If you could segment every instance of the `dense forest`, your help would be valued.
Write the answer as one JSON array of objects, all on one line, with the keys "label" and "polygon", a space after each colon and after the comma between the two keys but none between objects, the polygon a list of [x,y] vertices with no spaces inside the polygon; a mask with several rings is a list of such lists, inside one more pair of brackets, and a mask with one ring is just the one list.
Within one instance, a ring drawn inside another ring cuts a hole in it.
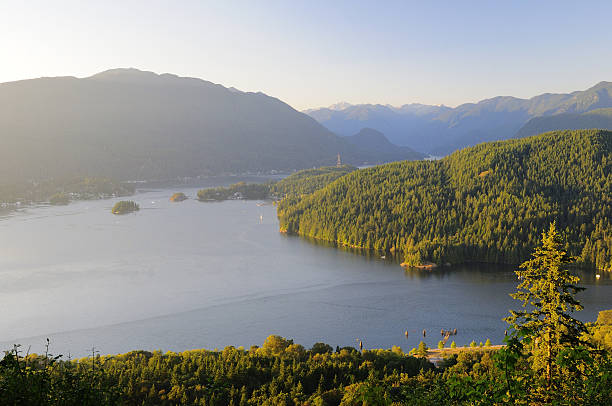
[{"label": "dense forest", "polygon": [[277,182],[257,183],[251,183],[239,182],[226,187],[209,188],[200,190],[197,195],[200,201],[216,201],[232,199],[242,199],[259,200],[271,198],[282,198],[312,193],[341,177],[357,169],[358,168],[348,165],[342,165],[338,167],[333,166],[302,170],[295,173]]},{"label": "dense forest", "polygon": [[314,193],[280,201],[278,211],[282,231],[350,246],[398,253],[408,265],[417,265],[430,261],[438,264],[471,261],[518,263],[525,258],[536,244],[541,230],[552,221],[556,221],[566,240],[566,250],[583,265],[612,270],[612,132],[601,130],[558,131],[528,138],[482,144],[456,152],[438,161],[398,162],[360,170],[342,177]]}]

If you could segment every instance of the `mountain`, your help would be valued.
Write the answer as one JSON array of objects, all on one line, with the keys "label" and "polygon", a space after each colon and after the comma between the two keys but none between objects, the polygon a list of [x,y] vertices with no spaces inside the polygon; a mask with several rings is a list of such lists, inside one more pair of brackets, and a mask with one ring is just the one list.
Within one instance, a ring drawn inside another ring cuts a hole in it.
[{"label": "mountain", "polygon": [[591,129],[591,128],[612,130],[612,108],[604,108],[590,111],[582,114],[568,113],[542,117],[536,117],[528,121],[518,132],[516,136],[519,138],[530,136],[541,133],[555,130],[572,129]]},{"label": "mountain", "polygon": [[387,139],[383,133],[370,128],[363,128],[357,134],[344,138],[350,143],[358,148],[359,150],[375,152],[380,158],[388,162],[407,159],[404,157],[408,157],[413,160],[419,159],[423,159],[424,155],[416,152],[410,148],[394,145]]},{"label": "mountain", "polygon": [[444,155],[461,148],[484,142],[512,138],[531,118],[567,114],[578,114],[602,108],[612,108],[612,82],[602,82],[586,90],[565,94],[544,94],[527,99],[504,96],[483,100],[477,103],[467,103],[454,108],[413,104],[397,107],[367,104],[359,105],[350,105],[344,104],[330,108],[312,109],[305,112],[334,132],[341,135],[353,134],[361,128],[368,127],[383,132],[394,144],[408,146],[416,150],[435,155]]},{"label": "mountain", "polygon": [[440,160],[393,163],[356,171],[348,174],[312,194],[282,201],[278,207],[281,231],[350,246],[397,253],[409,265],[418,265],[430,261],[438,264],[472,261],[514,263],[525,261],[540,240],[541,234],[554,220],[567,239],[567,250],[582,264],[612,271],[612,132],[603,130],[582,130],[578,131],[558,131],[527,138],[487,143],[458,151]]},{"label": "mountain", "polygon": [[[244,92],[202,80],[130,69],[113,69],[86,78],[64,77],[42,78],[0,84],[0,182],[13,182],[77,176],[105,176],[117,179],[163,179],[229,172],[288,170],[335,164],[338,152],[346,163],[358,165],[367,162],[386,162],[388,155],[361,148],[332,133],[310,117],[295,110],[278,99],[259,93]],[[417,155],[408,152],[395,155],[398,159],[414,159]]]}]

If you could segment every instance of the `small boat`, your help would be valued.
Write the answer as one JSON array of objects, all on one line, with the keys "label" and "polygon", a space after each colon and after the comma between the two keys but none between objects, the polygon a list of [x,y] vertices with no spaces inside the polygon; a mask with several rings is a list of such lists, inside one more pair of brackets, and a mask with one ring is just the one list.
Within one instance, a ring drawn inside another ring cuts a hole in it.
[{"label": "small boat", "polygon": [[594,275],[596,276],[596,279],[598,279],[602,276],[599,274]]}]

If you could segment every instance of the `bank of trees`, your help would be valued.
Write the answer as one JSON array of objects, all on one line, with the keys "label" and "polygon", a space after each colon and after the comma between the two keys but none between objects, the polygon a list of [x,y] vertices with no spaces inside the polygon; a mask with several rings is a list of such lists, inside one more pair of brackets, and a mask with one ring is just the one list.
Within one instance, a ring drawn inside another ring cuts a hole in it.
[{"label": "bank of trees", "polygon": [[277,182],[255,183],[238,182],[227,187],[222,187],[203,189],[198,192],[198,199],[202,201],[216,201],[232,199],[237,199],[260,200],[272,198],[279,199],[297,197],[311,193],[329,184],[339,178],[357,169],[357,168],[347,165],[343,165],[339,167],[324,167],[313,169],[301,170]]},{"label": "bank of trees", "polygon": [[565,241],[564,248],[582,264],[612,271],[612,132],[600,130],[559,131],[524,139],[487,143],[459,151],[439,161],[399,162],[356,171],[311,194],[283,201],[279,206],[279,217],[282,231],[351,246],[398,253],[406,263],[416,265],[428,261],[437,263],[473,261],[520,263],[538,243],[540,233],[551,221],[555,221]]},{"label": "bank of trees", "polygon": [[247,199],[258,200],[265,199],[269,196],[270,185],[269,183],[259,184],[254,183],[250,184],[243,182],[239,182],[226,187],[222,187],[203,189],[198,191],[197,196],[200,201],[219,201],[231,199]]}]

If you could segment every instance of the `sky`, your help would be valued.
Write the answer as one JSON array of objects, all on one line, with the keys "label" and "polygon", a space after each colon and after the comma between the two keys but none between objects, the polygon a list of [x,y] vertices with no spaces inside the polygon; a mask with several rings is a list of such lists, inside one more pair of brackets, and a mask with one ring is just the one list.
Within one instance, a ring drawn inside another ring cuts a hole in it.
[{"label": "sky", "polygon": [[70,76],[85,77],[110,68],[127,67],[200,78],[246,91],[260,91],[283,100],[299,110],[329,105],[340,101],[399,105],[410,103],[457,105],[500,95],[508,95],[525,98],[548,92],[555,93],[583,90],[603,80],[612,81],[612,1],[496,1],[352,1],[222,0],[218,1],[56,0],[0,0],[0,82],[48,76]]}]

